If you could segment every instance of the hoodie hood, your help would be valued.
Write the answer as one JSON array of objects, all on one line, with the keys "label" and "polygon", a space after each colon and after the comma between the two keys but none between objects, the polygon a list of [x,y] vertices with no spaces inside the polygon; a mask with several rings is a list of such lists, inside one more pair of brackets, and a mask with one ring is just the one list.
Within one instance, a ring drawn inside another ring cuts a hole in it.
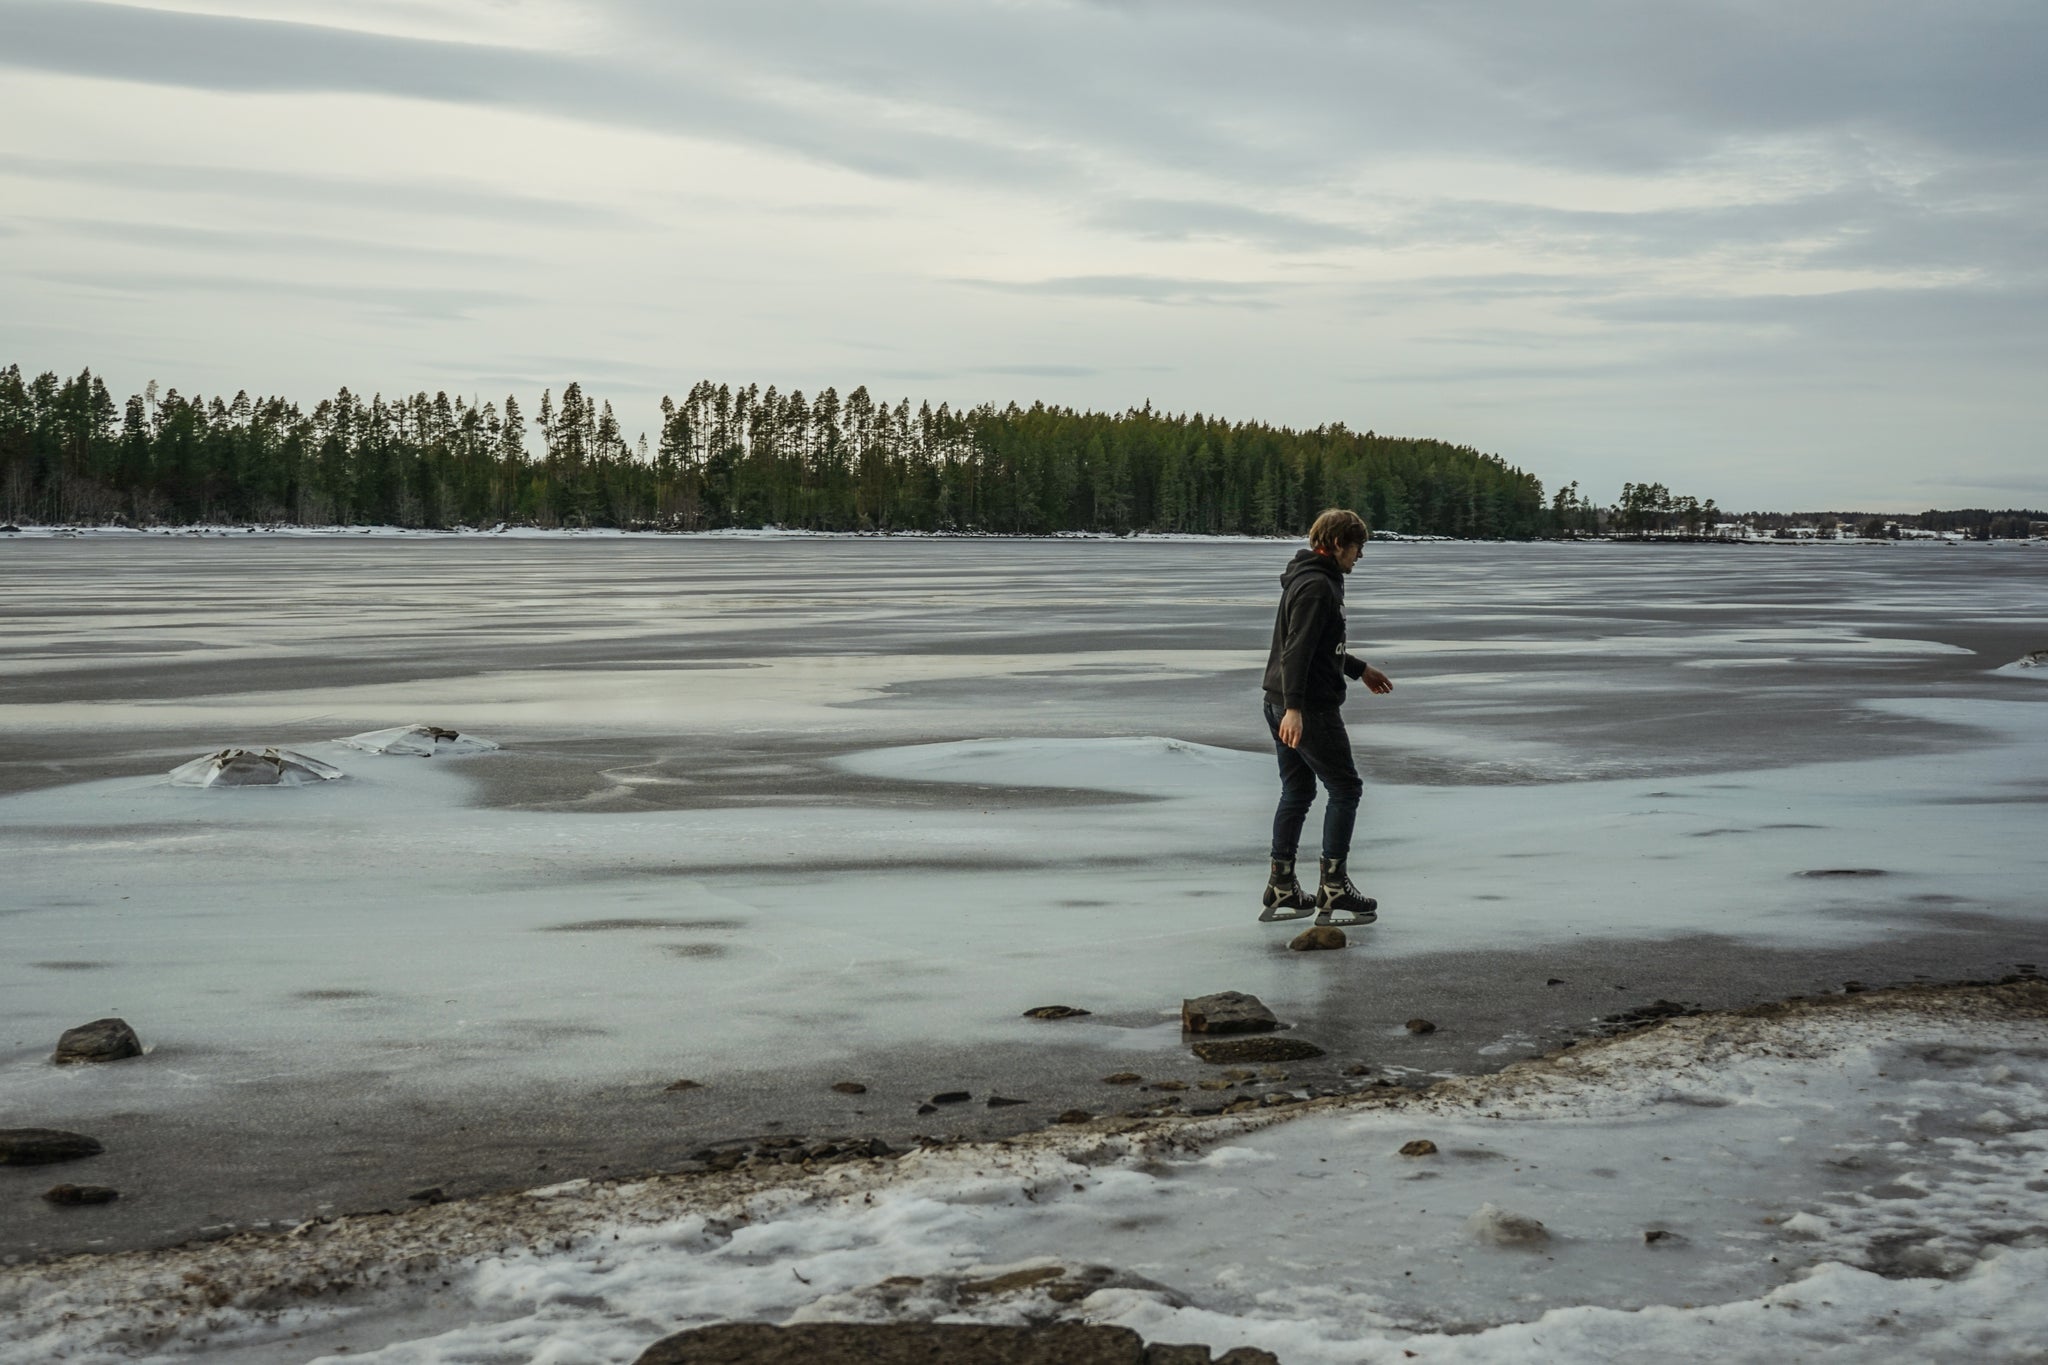
[{"label": "hoodie hood", "polygon": [[1283,590],[1293,585],[1303,573],[1322,573],[1341,586],[1342,574],[1334,560],[1311,549],[1301,549],[1289,562],[1281,574]]}]

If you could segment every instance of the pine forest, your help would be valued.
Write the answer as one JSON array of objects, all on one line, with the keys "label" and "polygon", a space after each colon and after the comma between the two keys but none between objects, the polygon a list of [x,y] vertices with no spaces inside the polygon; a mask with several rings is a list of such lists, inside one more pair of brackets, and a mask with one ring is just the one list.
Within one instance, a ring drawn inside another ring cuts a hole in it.
[{"label": "pine forest", "polygon": [[611,408],[573,383],[543,394],[530,413],[514,397],[478,403],[442,393],[366,399],[345,389],[307,410],[283,397],[199,398],[151,385],[120,403],[96,375],[25,377],[17,364],[0,371],[0,515],[14,521],[147,525],[258,523],[382,525],[423,528],[509,524],[687,530],[758,527],[846,531],[1295,533],[1324,506],[1353,506],[1378,530],[1465,538],[1526,537],[1562,530],[1537,478],[1468,446],[1350,431],[1342,423],[1305,430],[1138,408],[1110,414],[1041,405],[961,408],[878,401],[867,390],[802,392],[699,382],[679,401],[663,397],[658,440],[628,439]]}]

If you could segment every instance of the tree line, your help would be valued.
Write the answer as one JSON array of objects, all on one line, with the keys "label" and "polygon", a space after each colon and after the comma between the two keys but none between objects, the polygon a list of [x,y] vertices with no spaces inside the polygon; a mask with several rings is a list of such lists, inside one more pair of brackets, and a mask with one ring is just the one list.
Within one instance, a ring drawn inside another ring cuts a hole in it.
[{"label": "tree line", "polygon": [[481,403],[442,393],[366,398],[345,388],[307,409],[283,397],[205,397],[149,386],[120,402],[94,374],[26,376],[13,364],[0,371],[0,515],[14,521],[150,525],[203,523],[386,524],[419,528],[513,524],[689,530],[763,526],[848,531],[1295,533],[1325,506],[1353,506],[1379,531],[1471,538],[1523,538],[1563,530],[1536,477],[1469,446],[1351,431],[1342,422],[1306,430],[1142,407],[1112,414],[1043,404],[961,407],[876,400],[864,386],[843,394],[699,382],[679,401],[664,396],[657,439],[628,439],[611,407],[574,383],[543,393],[531,417],[515,397]]}]

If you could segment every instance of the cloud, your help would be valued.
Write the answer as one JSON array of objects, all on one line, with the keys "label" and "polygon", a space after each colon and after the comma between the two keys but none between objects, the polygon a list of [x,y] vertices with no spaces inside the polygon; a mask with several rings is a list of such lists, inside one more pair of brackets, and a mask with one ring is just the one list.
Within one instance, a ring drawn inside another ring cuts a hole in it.
[{"label": "cloud", "polygon": [[308,299],[356,306],[360,311],[416,320],[443,321],[474,320],[478,313],[528,301],[525,296],[497,290],[423,287],[383,287],[255,278],[233,275],[178,274],[123,271],[46,271],[30,273],[30,278],[84,290],[146,299],[163,295],[230,295],[239,297]]},{"label": "cloud", "polygon": [[1012,363],[985,365],[970,367],[972,373],[1043,378],[1074,378],[1096,375],[1104,372],[1100,366],[1053,363]]},{"label": "cloud", "polygon": [[150,222],[123,222],[83,219],[47,219],[42,223],[65,234],[133,245],[210,254],[281,255],[368,260],[501,264],[522,259],[501,253],[430,247],[282,230],[201,228]]},{"label": "cloud", "polygon": [[605,56],[398,36],[326,25],[169,11],[86,0],[8,0],[9,39],[0,49],[0,65],[79,76],[222,92],[380,95],[548,113],[594,122],[703,135],[789,151],[881,177],[916,178],[945,172],[982,179],[1042,170],[1039,159],[1025,152],[936,130],[888,125],[885,120],[820,117],[814,101],[763,96],[732,77],[729,65],[697,57],[697,44],[670,47],[660,68],[621,50]]},{"label": "cloud", "polygon": [[1157,305],[1271,308],[1285,287],[1270,283],[1120,274],[1057,277],[1020,281],[963,278],[954,282],[974,288],[1023,295],[1121,300]]},{"label": "cloud", "polygon": [[1092,215],[1094,223],[1156,241],[1185,241],[1206,238],[1238,239],[1287,253],[1353,245],[1372,240],[1368,234],[1357,228],[1289,213],[1249,208],[1225,202],[1190,200],[1140,199],[1111,203]]},{"label": "cloud", "polygon": [[612,209],[464,184],[459,177],[439,178],[434,183],[199,164],[87,159],[73,160],[0,152],[0,173],[28,179],[76,183],[127,195],[137,192],[173,195],[228,197],[409,215],[445,216],[573,227],[626,224],[635,220]]}]

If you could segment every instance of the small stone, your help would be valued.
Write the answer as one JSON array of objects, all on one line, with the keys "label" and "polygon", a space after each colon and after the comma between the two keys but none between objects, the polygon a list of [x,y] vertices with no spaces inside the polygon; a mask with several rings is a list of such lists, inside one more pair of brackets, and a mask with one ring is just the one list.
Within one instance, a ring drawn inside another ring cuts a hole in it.
[{"label": "small stone", "polygon": [[1210,1349],[1207,1345],[1152,1343],[1144,1348],[1143,1365],[1213,1365]]},{"label": "small stone", "polygon": [[1271,1037],[1252,1037],[1197,1041],[1192,1046],[1193,1053],[1202,1061],[1213,1063],[1292,1061],[1324,1056],[1323,1049],[1301,1040]]},{"label": "small stone", "polygon": [[1091,1010],[1067,1005],[1048,1005],[1029,1009],[1023,1012],[1023,1017],[1045,1020],[1054,1020],[1091,1015]]},{"label": "small stone", "polygon": [[1342,929],[1334,926],[1312,926],[1299,934],[1289,942],[1288,949],[1300,952],[1344,949],[1348,941]]},{"label": "small stone", "polygon": [[1062,1112],[1055,1121],[1061,1124],[1079,1124],[1093,1121],[1094,1115],[1089,1111],[1077,1108]]},{"label": "small stone", "polygon": [[1424,1018],[1417,1017],[1406,1021],[1405,1028],[1412,1034],[1421,1035],[1435,1032],[1437,1027],[1434,1023]]},{"label": "small stone", "polygon": [[69,1131],[38,1128],[14,1129],[0,1129],[0,1165],[38,1165],[72,1160],[99,1154],[105,1149],[96,1139]]},{"label": "small stone", "polygon": [[936,1105],[926,1102],[919,1105],[916,1111],[917,1115],[927,1115],[937,1112],[938,1108]]},{"label": "small stone", "polygon": [[1680,1234],[1666,1229],[1655,1228],[1645,1230],[1643,1236],[1644,1244],[1674,1246],[1682,1244],[1687,1240]]},{"label": "small stone", "polygon": [[1192,1032],[1218,1034],[1266,1032],[1276,1029],[1280,1023],[1275,1015],[1254,996],[1243,992],[1227,991],[1183,1000],[1182,1017],[1183,1029]]},{"label": "small stone", "polygon": [[1213,1078],[1199,1081],[1198,1085],[1200,1089],[1208,1091],[1218,1091],[1229,1089],[1234,1083],[1226,1079],[1220,1078]]},{"label": "small stone", "polygon": [[1546,980],[1546,986],[1553,986],[1561,984],[1567,984],[1566,980],[1562,978],[1551,977]]},{"label": "small stone", "polygon": [[1275,1082],[1284,1082],[1290,1079],[1288,1073],[1276,1067],[1268,1067],[1260,1069],[1259,1078],[1266,1081]]},{"label": "small stone", "polygon": [[666,1092],[680,1092],[703,1088],[703,1084],[692,1079],[683,1078],[675,1081],[664,1087]]},{"label": "small stone", "polygon": [[867,1093],[867,1088],[864,1084],[854,1081],[841,1081],[833,1084],[831,1089],[839,1093],[849,1095],[857,1095]]},{"label": "small stone", "polygon": [[1281,1365],[1278,1357],[1272,1353],[1259,1348],[1240,1346],[1214,1358],[1213,1365]]},{"label": "small stone", "polygon": [[971,1099],[971,1092],[964,1091],[955,1091],[941,1092],[931,1096],[927,1102],[933,1105],[946,1105],[966,1102]]},{"label": "small stone", "polygon": [[1529,1247],[1548,1243],[1550,1236],[1544,1225],[1534,1218],[1504,1210],[1489,1202],[1483,1204],[1466,1221],[1467,1231],[1480,1241],[1506,1247]]},{"label": "small stone", "polygon": [[1143,1088],[1155,1091],[1183,1091],[1188,1088],[1187,1083],[1177,1079],[1167,1079],[1155,1082]]},{"label": "small stone", "polygon": [[44,1193],[41,1198],[54,1205],[71,1206],[99,1205],[112,1202],[119,1197],[117,1190],[108,1187],[59,1184]]},{"label": "small stone", "polygon": [[986,1107],[993,1109],[994,1108],[1018,1106],[1026,1104],[1030,1101],[1015,1098],[991,1095],[986,1102]]},{"label": "small stone", "polygon": [[1142,1076],[1138,1073],[1125,1071],[1110,1074],[1100,1079],[1103,1084],[1122,1086],[1136,1084],[1142,1080]]},{"label": "small stone", "polygon": [[437,1204],[448,1201],[448,1197],[442,1187],[436,1186],[416,1191],[406,1196],[409,1201],[427,1204]]},{"label": "small stone", "polygon": [[1404,1144],[1399,1150],[1399,1154],[1409,1157],[1417,1157],[1437,1154],[1439,1147],[1430,1139],[1414,1139]]},{"label": "small stone", "polygon": [[1249,1069],[1241,1068],[1228,1068],[1223,1073],[1223,1079],[1234,1082],[1241,1082],[1253,1079],[1256,1073]]},{"label": "small stone", "polygon": [[1342,1075],[1349,1077],[1361,1077],[1370,1075],[1372,1069],[1368,1064],[1358,1063],[1344,1068]]},{"label": "small stone", "polygon": [[51,1059],[56,1064],[102,1063],[142,1055],[143,1048],[134,1030],[122,1019],[110,1016],[67,1030],[62,1034]]}]

